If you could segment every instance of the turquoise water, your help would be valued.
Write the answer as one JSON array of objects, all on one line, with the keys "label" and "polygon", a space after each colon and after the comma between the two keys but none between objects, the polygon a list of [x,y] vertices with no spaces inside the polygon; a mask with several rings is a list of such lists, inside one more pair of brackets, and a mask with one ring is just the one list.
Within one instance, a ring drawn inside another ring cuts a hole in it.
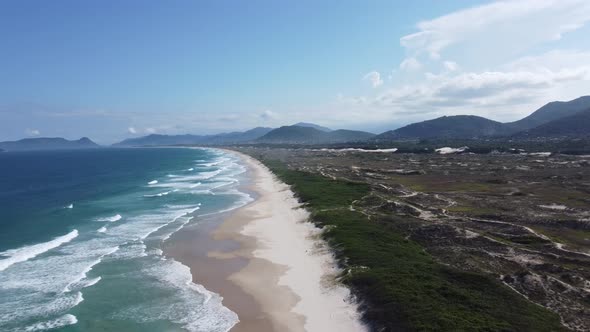
[{"label": "turquoise water", "polygon": [[161,246],[170,236],[188,223],[198,224],[200,215],[216,213],[243,205],[250,200],[249,196],[237,190],[240,176],[245,170],[236,157],[214,149],[102,149],[98,150],[7,153],[0,153],[0,331],[41,331],[45,330],[80,331],[226,331],[237,322],[237,315],[221,305],[220,297],[192,282],[189,268],[162,254]]}]

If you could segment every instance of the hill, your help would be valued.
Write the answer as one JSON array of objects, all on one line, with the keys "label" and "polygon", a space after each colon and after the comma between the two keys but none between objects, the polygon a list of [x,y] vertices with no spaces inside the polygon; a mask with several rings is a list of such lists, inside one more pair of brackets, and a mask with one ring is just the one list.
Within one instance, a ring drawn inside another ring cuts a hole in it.
[{"label": "hill", "polygon": [[29,138],[16,141],[12,141],[0,142],[0,149],[8,151],[21,151],[44,150],[53,150],[76,149],[98,148],[99,146],[88,138],[84,137],[78,140],[67,140],[63,138]]},{"label": "hill", "polygon": [[372,138],[376,136],[375,134],[367,132],[361,131],[349,130],[343,129],[340,129],[329,132],[327,136],[329,141],[334,142],[353,142],[364,141]]},{"label": "hill", "polygon": [[191,144],[196,144],[202,140],[204,136],[192,135],[171,135],[151,134],[146,136],[135,138],[126,139],[118,143],[112,145],[118,147],[143,146],[153,146],[168,145]]},{"label": "hill", "polygon": [[278,143],[301,144],[311,144],[323,142],[327,133],[317,129],[310,127],[297,126],[293,125],[294,126],[283,126],[273,130],[258,139],[257,142],[270,143]]},{"label": "hill", "polygon": [[529,130],[521,132],[515,135],[516,138],[579,138],[590,137],[590,108],[580,112],[578,112],[572,115],[548,122]]},{"label": "hill", "polygon": [[235,132],[212,135],[192,135],[188,134],[184,135],[169,135],[153,134],[146,136],[135,138],[127,139],[112,145],[118,147],[147,146],[182,145],[197,144],[226,144],[252,141],[264,135],[272,130],[273,128],[257,127],[244,132]]},{"label": "hill", "polygon": [[328,132],[311,127],[299,126],[294,125],[292,126],[284,126],[273,130],[255,141],[260,143],[283,144],[314,144],[337,143],[363,141],[375,136],[376,135],[366,132],[340,129]]},{"label": "hill", "polygon": [[457,116],[445,116],[434,119],[408,125],[404,127],[377,135],[374,139],[379,140],[410,139],[433,138],[460,138],[464,139],[506,135],[510,131],[504,124],[478,116],[468,115],[459,115]]},{"label": "hill", "polygon": [[525,131],[555,120],[573,115],[576,113],[590,108],[590,96],[583,96],[567,102],[556,101],[548,103],[528,116],[520,120],[506,124],[512,132],[516,132]]},{"label": "hill", "polygon": [[312,123],[300,122],[295,124],[292,126],[308,127],[317,129],[321,131],[328,132],[332,131],[332,129],[315,124]]},{"label": "hill", "polygon": [[244,132],[238,132],[226,133],[204,137],[204,141],[208,144],[219,144],[236,143],[247,142],[255,140],[263,136],[272,130],[274,128],[262,127],[257,127]]}]

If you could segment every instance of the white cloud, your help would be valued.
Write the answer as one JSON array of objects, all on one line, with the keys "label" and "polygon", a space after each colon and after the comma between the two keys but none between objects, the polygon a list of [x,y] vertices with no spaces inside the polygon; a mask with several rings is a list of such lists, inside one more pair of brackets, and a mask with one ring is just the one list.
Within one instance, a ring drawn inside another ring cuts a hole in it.
[{"label": "white cloud", "polygon": [[274,120],[278,118],[278,114],[270,110],[264,110],[259,116],[261,119],[266,120]]},{"label": "white cloud", "polygon": [[478,73],[463,73],[451,76],[445,74],[437,76],[433,75],[427,80],[420,84],[402,86],[388,91],[376,97],[373,103],[380,106],[395,107],[402,112],[434,112],[448,110],[472,113],[476,112],[478,108],[519,105],[532,103],[542,98],[545,92],[560,85],[571,82],[590,81],[590,66],[582,66],[577,68],[554,71],[549,70],[533,71],[516,71],[512,72],[490,71]]},{"label": "white cloud", "polygon": [[136,128],[132,127],[128,127],[128,132],[131,134],[137,134],[137,132]]},{"label": "white cloud", "polygon": [[[440,17],[418,23],[416,32],[400,38],[400,42],[407,56],[398,67],[404,75],[386,90],[372,96],[350,97],[339,97],[338,101],[343,105],[361,108],[367,113],[379,108],[389,111],[391,116],[397,120],[401,118],[424,119],[443,114],[477,114],[500,120],[511,120],[530,113],[543,104],[555,100],[569,100],[588,93],[588,86],[590,79],[590,51],[587,43],[580,43],[580,33],[572,34],[570,39],[562,39],[566,33],[580,29],[590,22],[590,0],[501,0],[487,4],[454,12]],[[570,45],[578,37],[577,46],[584,50],[559,50],[560,44]],[[552,51],[536,55],[531,52],[548,48]]]},{"label": "white cloud", "polygon": [[379,72],[375,71],[372,71],[368,73],[363,77],[363,80],[369,81],[374,89],[382,85],[383,83],[383,81]]},{"label": "white cloud", "polygon": [[453,46],[461,44],[462,49],[470,50],[466,43],[477,44],[476,51],[483,52],[491,51],[495,54],[518,52],[543,42],[560,39],[563,34],[580,28],[590,21],[590,1],[584,0],[520,0],[516,1],[498,1],[488,4],[459,11],[417,24],[418,32],[400,38],[400,44],[413,54],[418,55],[425,54],[434,59],[440,58],[442,52]]},{"label": "white cloud", "polygon": [[506,64],[502,67],[508,70],[534,70],[538,71],[547,70],[562,70],[574,67],[579,67],[587,65],[590,65],[590,51],[566,50],[553,50],[542,54],[531,56],[527,56],[517,59]]},{"label": "white cloud", "polygon": [[399,67],[401,70],[408,71],[413,71],[418,70],[422,68],[422,64],[415,58],[414,57],[410,57],[405,59],[400,63]]},{"label": "white cloud", "polygon": [[458,70],[459,67],[458,64],[452,61],[444,61],[443,64],[445,68],[449,71],[454,71]]},{"label": "white cloud", "polygon": [[42,133],[37,129],[32,129],[28,128],[25,130],[25,134],[28,136],[38,136]]},{"label": "white cloud", "polygon": [[153,134],[157,132],[157,129],[152,127],[149,127],[145,129],[145,132],[149,134]]}]

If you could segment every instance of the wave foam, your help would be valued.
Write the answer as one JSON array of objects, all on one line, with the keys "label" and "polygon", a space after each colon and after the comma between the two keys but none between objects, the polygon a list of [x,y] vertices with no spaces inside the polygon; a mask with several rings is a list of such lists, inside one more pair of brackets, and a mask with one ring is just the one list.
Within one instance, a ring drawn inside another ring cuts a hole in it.
[{"label": "wave foam", "polygon": [[129,307],[115,314],[116,319],[132,319],[139,322],[153,322],[159,320],[167,320],[181,325],[187,331],[200,331],[223,332],[227,331],[239,321],[238,316],[222,304],[222,298],[217,294],[209,291],[200,285],[193,283],[191,273],[189,268],[175,260],[157,257],[157,263],[145,267],[141,272],[142,274],[158,280],[158,284],[164,286],[169,295],[160,301],[154,301]]},{"label": "wave foam", "polygon": [[65,243],[69,242],[78,236],[78,230],[74,230],[67,234],[56,238],[50,241],[33,245],[23,247],[16,249],[11,249],[0,253],[3,256],[7,256],[9,257],[0,261],[0,271],[2,271],[14,264],[26,261],[50,250],[58,247]]},{"label": "wave foam", "polygon": [[145,197],[160,197],[165,196],[171,193],[178,191],[178,189],[174,189],[174,190],[164,192],[156,194],[151,195],[147,194],[143,196]]},{"label": "wave foam", "polygon": [[116,246],[105,252],[101,255],[95,260],[88,264],[76,278],[67,284],[62,292],[63,293],[71,292],[72,290],[85,288],[91,286],[95,284],[102,279],[100,276],[92,279],[87,279],[87,275],[92,270],[94,266],[102,262],[103,258],[108,255],[112,254],[119,250],[120,246]]},{"label": "wave foam", "polygon": [[114,222],[118,221],[122,219],[122,216],[120,214],[116,214],[116,215],[109,217],[100,218],[96,219],[97,221],[104,222]]},{"label": "wave foam", "polygon": [[148,185],[153,185],[158,183],[158,181],[157,180],[153,180],[149,182],[148,181]]},{"label": "wave foam", "polygon": [[[115,315],[127,314],[127,318],[136,322],[143,321],[166,320],[180,324],[189,331],[228,331],[237,321],[237,316],[223,305],[219,296],[192,282],[192,277],[188,268],[173,260],[168,260],[161,251],[162,242],[191,222],[193,218],[192,212],[197,211],[200,205],[192,204],[195,200],[189,196],[201,189],[211,188],[226,195],[241,195],[234,197],[222,198],[210,197],[213,209],[220,209],[234,203],[228,210],[244,205],[250,200],[250,196],[226,190],[235,187],[237,180],[232,177],[245,169],[237,160],[216,152],[208,158],[216,164],[208,168],[186,166],[179,169],[193,168],[194,173],[179,173],[147,186],[139,186],[132,197],[137,200],[145,193],[154,193],[153,197],[165,196],[175,191],[180,192],[165,199],[154,199],[149,206],[145,200],[140,210],[130,209],[124,218],[118,215],[94,220],[106,222],[122,221],[114,224],[103,223],[98,230],[85,233],[77,240],[62,246],[53,253],[15,265],[0,275],[4,300],[0,299],[0,331],[4,322],[13,326],[18,323],[21,328],[29,325],[31,331],[60,328],[59,321],[75,323],[76,317],[66,314],[83,300],[84,288],[92,286],[99,288],[108,287],[109,280],[101,280],[97,273],[89,273],[98,263],[128,265],[125,261],[132,262],[135,267],[159,280],[158,286],[169,295],[157,302],[139,302],[127,309],[120,307]],[[140,273],[141,280],[150,283],[153,278],[144,278],[144,273]],[[129,282],[130,276],[120,276]],[[150,286],[139,282],[139,287]],[[115,201],[118,197],[114,197],[107,202]],[[204,190],[209,194],[215,194],[209,190]]]},{"label": "wave foam", "polygon": [[66,314],[56,319],[43,322],[34,324],[29,326],[24,329],[28,332],[49,330],[61,328],[70,325],[75,325],[78,321],[76,316],[70,314]]},{"label": "wave foam", "polygon": [[[189,218],[185,218],[181,224],[176,229],[169,233],[163,236],[162,241],[166,241],[175,233],[181,230],[187,224],[194,218],[192,217],[187,217]],[[199,209],[200,208],[198,208],[193,211],[193,212]]]},{"label": "wave foam", "polygon": [[[62,293],[66,293],[72,291],[72,289],[81,289],[89,287],[94,285],[98,283],[102,278],[101,276],[89,279],[86,279],[86,275],[84,273],[84,277],[80,280],[73,282],[66,286],[66,287]],[[91,270],[90,268],[88,272]]]}]

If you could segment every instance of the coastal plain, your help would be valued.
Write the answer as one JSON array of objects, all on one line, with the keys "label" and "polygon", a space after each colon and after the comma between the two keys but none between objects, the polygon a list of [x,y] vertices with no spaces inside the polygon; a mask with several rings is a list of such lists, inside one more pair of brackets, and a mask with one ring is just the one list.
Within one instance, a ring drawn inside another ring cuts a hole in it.
[{"label": "coastal plain", "polygon": [[590,330],[589,292],[590,288],[590,156],[572,156],[546,153],[438,154],[368,153],[360,151],[235,147],[260,160],[290,186],[311,214],[311,221],[327,230],[322,235],[334,251],[342,270],[339,280],[350,287],[360,304],[364,319],[371,322],[371,329],[385,331],[414,330],[492,330],[525,331]]}]

